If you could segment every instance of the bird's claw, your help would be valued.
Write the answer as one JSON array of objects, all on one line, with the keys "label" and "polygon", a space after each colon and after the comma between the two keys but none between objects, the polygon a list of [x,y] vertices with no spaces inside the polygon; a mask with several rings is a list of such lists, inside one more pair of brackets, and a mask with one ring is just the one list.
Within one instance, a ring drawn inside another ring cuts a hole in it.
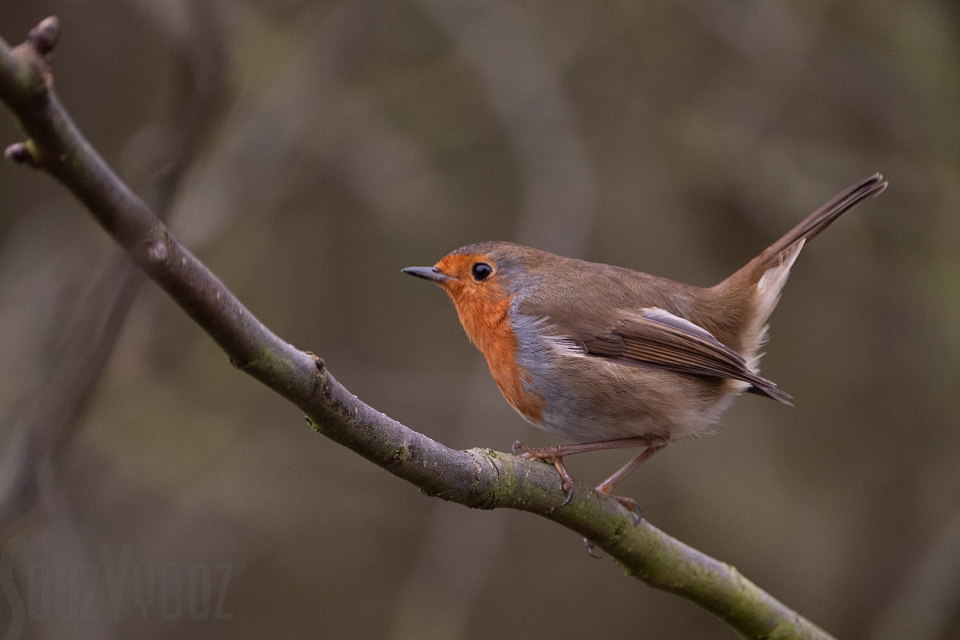
[{"label": "bird's claw", "polygon": [[630,512],[633,517],[633,521],[634,525],[639,525],[643,518],[641,509],[634,499],[628,497],[613,495],[601,490],[601,492],[606,493],[611,498],[617,501],[622,506]]},{"label": "bird's claw", "polygon": [[591,558],[596,559],[602,559],[602,556],[595,552],[596,546],[594,543],[587,538],[582,538],[587,551]]},{"label": "bird's claw", "polygon": [[530,448],[518,440],[514,442],[511,449],[513,454],[522,457],[527,458]]},{"label": "bird's claw", "polygon": [[562,481],[562,488],[566,493],[565,500],[561,503],[561,507],[566,505],[572,500],[574,493],[574,482],[572,478],[566,470],[563,464],[563,456],[557,454],[558,447],[538,448],[531,448],[519,441],[515,441],[512,447],[512,452],[522,458],[529,460],[540,460],[553,465],[556,469]]}]

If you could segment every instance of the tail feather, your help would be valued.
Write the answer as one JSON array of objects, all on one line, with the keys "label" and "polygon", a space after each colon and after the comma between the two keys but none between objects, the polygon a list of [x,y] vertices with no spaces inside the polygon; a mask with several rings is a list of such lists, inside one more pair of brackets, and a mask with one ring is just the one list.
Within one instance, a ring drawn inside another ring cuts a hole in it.
[{"label": "tail feather", "polygon": [[881,193],[887,186],[887,181],[878,173],[847,188],[817,210],[729,278],[715,287],[719,298],[725,300],[726,308],[735,310],[733,325],[742,327],[736,347],[745,358],[751,370],[756,371],[760,357],[759,348],[766,339],[767,321],[776,306],[792,265],[807,240],[813,238],[839,217],[863,200]]},{"label": "tail feather", "polygon": [[813,238],[838,218],[864,199],[878,195],[889,185],[881,174],[877,173],[847,188],[814,212],[762,253],[757,259],[765,268],[769,268],[781,262],[780,256],[798,242]]}]

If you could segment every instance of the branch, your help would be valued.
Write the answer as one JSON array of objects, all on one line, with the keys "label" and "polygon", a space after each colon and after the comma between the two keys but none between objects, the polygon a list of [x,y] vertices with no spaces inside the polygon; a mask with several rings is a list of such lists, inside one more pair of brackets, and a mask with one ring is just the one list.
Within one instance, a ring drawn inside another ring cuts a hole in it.
[{"label": "branch", "polygon": [[57,18],[47,18],[31,31],[27,41],[13,49],[0,38],[0,94],[29,139],[8,147],[6,158],[43,169],[60,181],[84,204],[99,224],[125,249],[132,261],[166,292],[221,347],[235,365],[299,407],[316,430],[431,495],[478,509],[513,508],[541,515],[585,536],[618,560],[626,572],[653,586],[692,600],[750,638],[827,638],[831,637],[744,578],[735,569],[677,541],[645,521],[635,524],[632,516],[615,501],[579,483],[572,500],[562,507],[565,496],[556,473],[551,466],[487,449],[453,450],[403,425],[360,401],[333,378],[321,359],[293,348],[262,325],[199,260],[182,247],[143,201],[130,191],[83,137],[53,92],[50,56],[59,34]]}]

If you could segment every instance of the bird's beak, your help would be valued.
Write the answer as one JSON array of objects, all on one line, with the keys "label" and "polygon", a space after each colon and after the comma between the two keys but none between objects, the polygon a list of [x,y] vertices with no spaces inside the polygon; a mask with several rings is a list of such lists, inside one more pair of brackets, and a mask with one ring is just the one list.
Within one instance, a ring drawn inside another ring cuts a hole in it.
[{"label": "bird's beak", "polygon": [[416,277],[432,281],[439,284],[452,279],[453,277],[445,273],[436,267],[409,267],[402,269],[402,272]]}]

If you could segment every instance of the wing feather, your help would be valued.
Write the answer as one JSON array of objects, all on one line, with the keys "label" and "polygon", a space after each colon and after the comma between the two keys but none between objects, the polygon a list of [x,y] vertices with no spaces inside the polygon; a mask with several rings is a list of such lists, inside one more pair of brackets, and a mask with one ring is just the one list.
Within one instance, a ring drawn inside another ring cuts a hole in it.
[{"label": "wing feather", "polygon": [[786,404],[790,404],[790,397],[773,382],[754,373],[740,354],[723,344],[702,327],[660,308],[646,308],[636,312],[626,313],[607,330],[576,338],[585,346],[587,355],[610,358],[622,363],[654,367],[691,375],[725,378],[742,381],[753,385],[751,390],[770,397]]}]

